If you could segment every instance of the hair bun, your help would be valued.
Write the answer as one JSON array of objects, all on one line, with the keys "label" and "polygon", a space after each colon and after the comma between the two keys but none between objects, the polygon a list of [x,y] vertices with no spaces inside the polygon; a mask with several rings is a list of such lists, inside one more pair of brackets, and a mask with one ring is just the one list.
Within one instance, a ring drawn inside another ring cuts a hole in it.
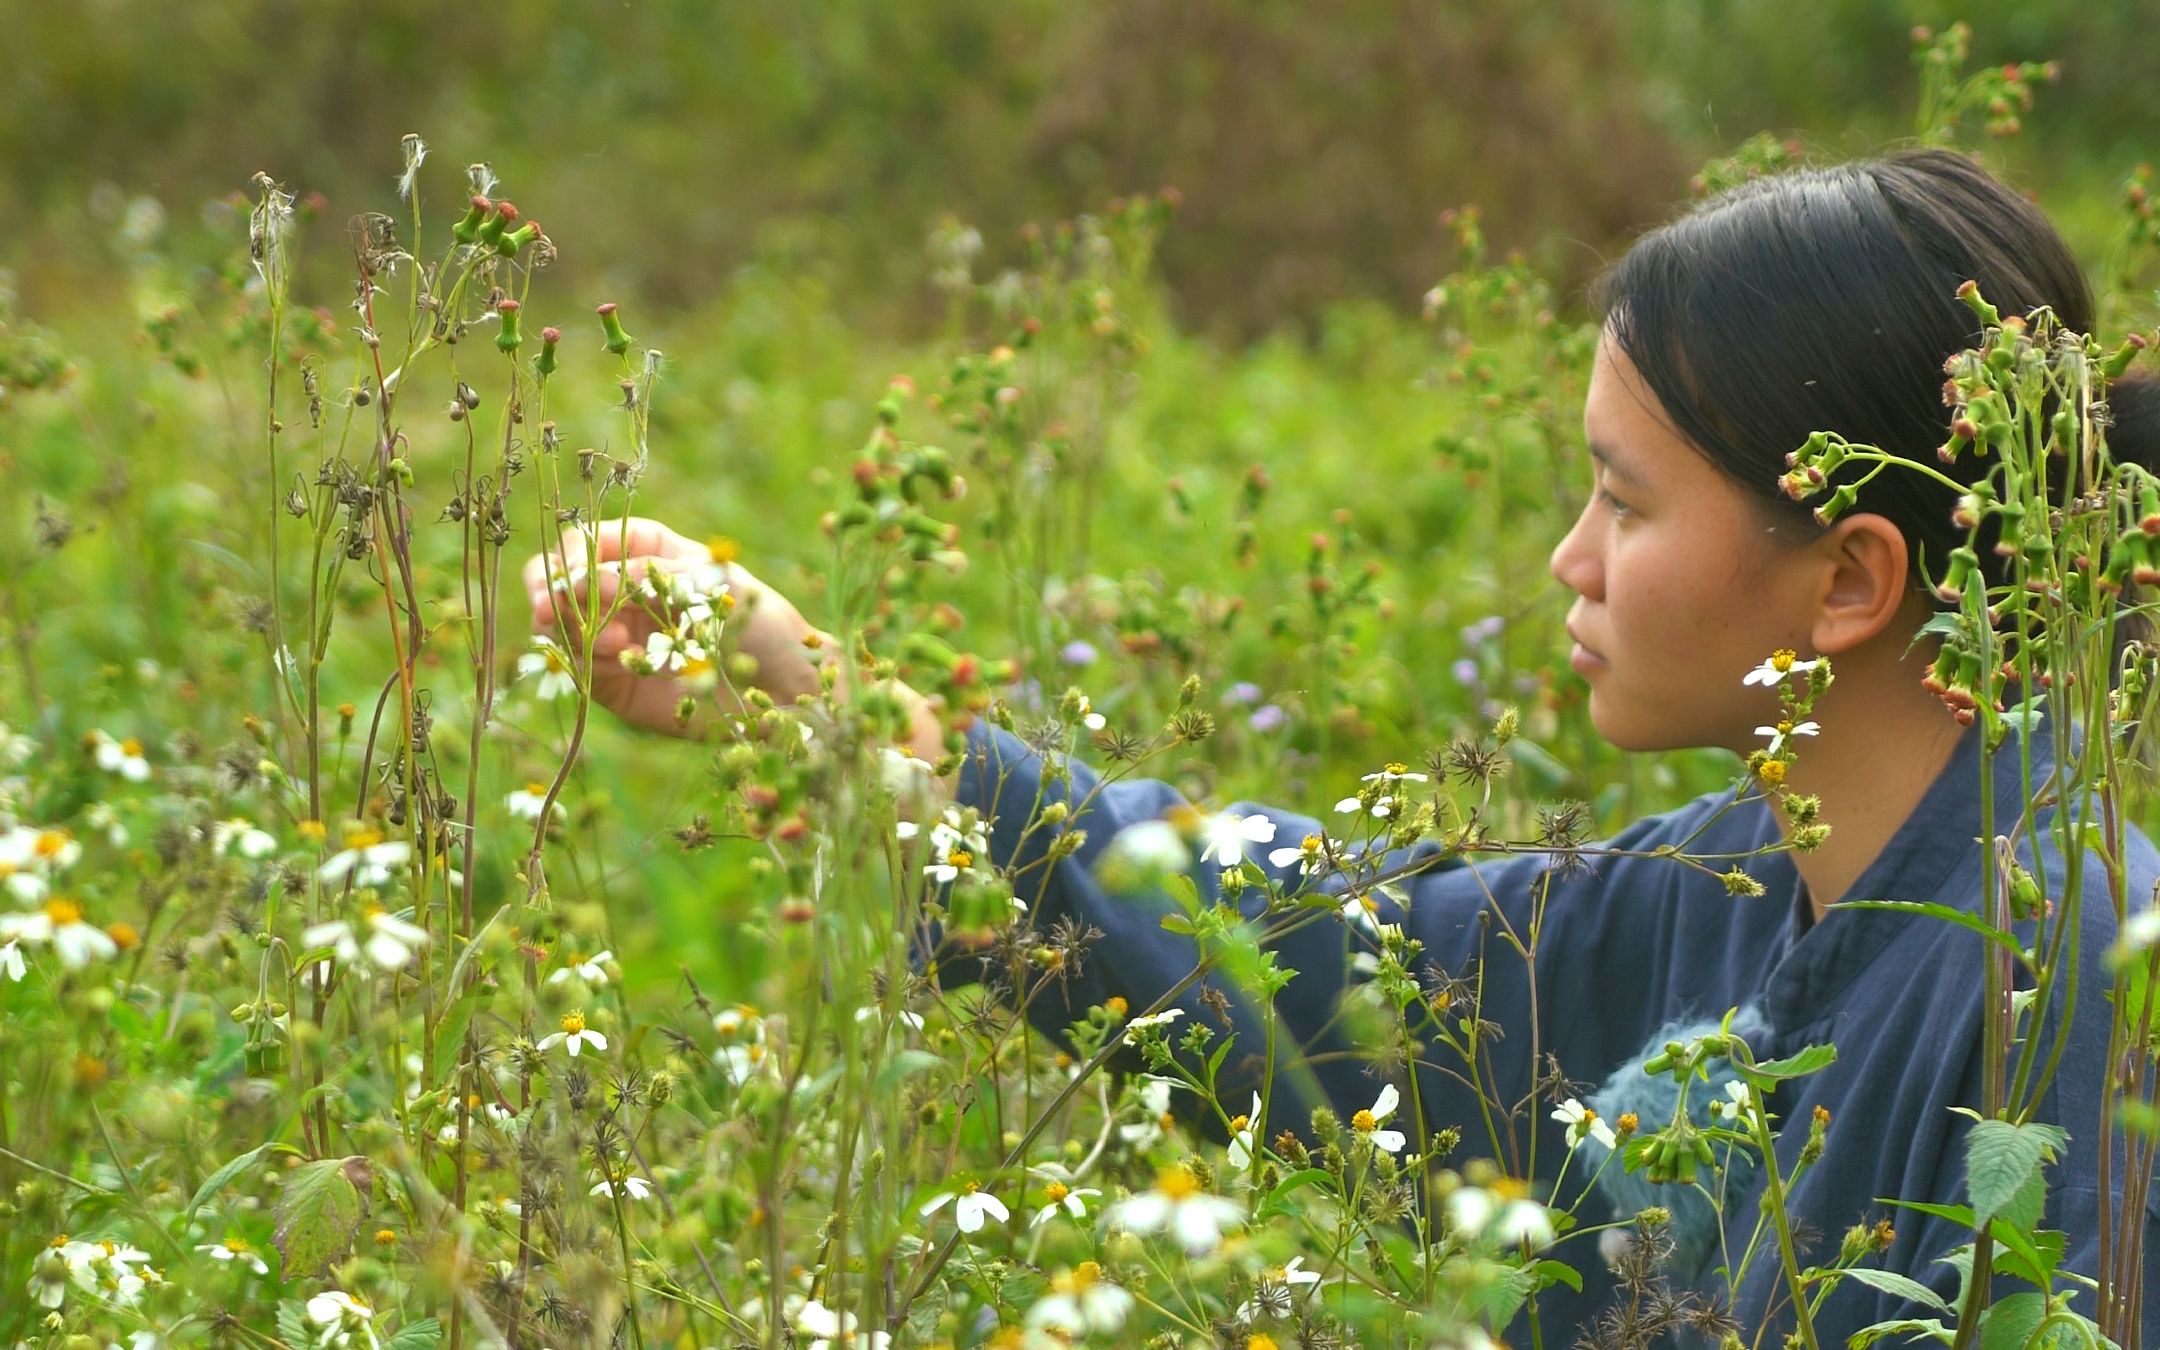
[{"label": "hair bun", "polygon": [[2160,377],[2140,374],[2119,378],[2110,385],[2108,393],[2109,424],[2106,434],[2107,448],[2116,461],[2135,464],[2160,475]]}]

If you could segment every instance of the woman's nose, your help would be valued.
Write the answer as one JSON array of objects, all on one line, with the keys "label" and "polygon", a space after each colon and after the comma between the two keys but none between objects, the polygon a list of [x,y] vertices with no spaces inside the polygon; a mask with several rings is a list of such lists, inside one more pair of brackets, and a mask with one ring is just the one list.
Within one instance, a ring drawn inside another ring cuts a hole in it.
[{"label": "woman's nose", "polygon": [[1556,579],[1579,595],[1592,600],[1599,599],[1601,569],[1594,553],[1585,539],[1585,522],[1588,512],[1587,507],[1565,536],[1556,544],[1549,558],[1549,570]]}]

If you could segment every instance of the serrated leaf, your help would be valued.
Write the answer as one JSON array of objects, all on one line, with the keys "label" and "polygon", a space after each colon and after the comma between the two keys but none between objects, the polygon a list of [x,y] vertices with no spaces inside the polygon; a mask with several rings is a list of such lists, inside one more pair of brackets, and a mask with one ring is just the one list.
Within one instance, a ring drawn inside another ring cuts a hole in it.
[{"label": "serrated leaf", "polygon": [[2047,1299],[2037,1291],[2012,1295],[1991,1305],[1983,1315],[1980,1332],[1980,1350],[2023,1350],[2046,1315]]},{"label": "serrated leaf", "polygon": [[1948,1314],[1953,1312],[1950,1306],[1932,1289],[1904,1275],[1885,1270],[1863,1267],[1851,1267],[1842,1272],[1844,1276],[1896,1297]]},{"label": "serrated leaf", "polygon": [[367,1157],[355,1156],[306,1162],[289,1173],[276,1208],[277,1219],[273,1239],[283,1259],[283,1275],[287,1278],[317,1274],[348,1247],[366,1211],[366,1195],[372,1184],[372,1171]]},{"label": "serrated leaf", "polygon": [[305,1318],[303,1304],[294,1300],[284,1300],[277,1305],[276,1324],[280,1339],[288,1346],[296,1347],[312,1345],[315,1339]]},{"label": "serrated leaf", "polygon": [[433,1350],[441,1341],[440,1323],[435,1318],[425,1318],[405,1325],[386,1342],[387,1350]]},{"label": "serrated leaf", "polygon": [[2040,1170],[2044,1162],[2053,1160],[2067,1141],[2067,1134],[2056,1126],[2034,1123],[2020,1126],[2007,1121],[1984,1120],[1975,1124],[1968,1135],[1966,1165],[1968,1194],[1973,1206],[1975,1228],[1985,1225],[1995,1214],[2008,1212],[2015,1205],[2021,1227],[2029,1228],[2039,1219],[2036,1211],[2025,1217],[2033,1199],[2032,1188],[2037,1181],[2044,1200],[2044,1182]]}]

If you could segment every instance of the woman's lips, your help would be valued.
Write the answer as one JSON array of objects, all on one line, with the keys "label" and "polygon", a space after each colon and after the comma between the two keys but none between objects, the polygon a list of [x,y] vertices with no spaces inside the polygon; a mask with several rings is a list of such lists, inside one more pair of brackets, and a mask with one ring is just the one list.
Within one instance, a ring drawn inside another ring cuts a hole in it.
[{"label": "woman's lips", "polygon": [[[1607,662],[1601,654],[1584,645],[1580,640],[1576,639],[1570,653],[1569,660],[1570,666],[1578,673],[1586,676],[1607,667]],[[1575,635],[1570,631],[1570,638]]]}]

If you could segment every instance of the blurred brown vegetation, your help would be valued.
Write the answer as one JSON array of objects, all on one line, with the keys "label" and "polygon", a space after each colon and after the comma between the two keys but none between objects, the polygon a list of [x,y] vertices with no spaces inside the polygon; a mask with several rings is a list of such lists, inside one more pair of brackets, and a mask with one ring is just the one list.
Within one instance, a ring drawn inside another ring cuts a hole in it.
[{"label": "blurred brown vegetation", "polygon": [[1795,132],[1832,154],[1873,148],[1907,129],[1913,95],[1907,29],[1966,16],[1979,31],[1976,60],[2060,57],[2065,74],[2006,157],[2027,182],[2084,172],[2101,191],[2160,130],[2148,80],[2156,4],[1882,3],[1878,0],[1528,0],[1508,5],[1451,0],[1119,0],[1088,6],[1037,0],[828,0],[655,0],[446,5],[436,0],[201,0],[185,5],[4,0],[9,79],[0,83],[0,253],[35,311],[97,298],[105,277],[93,185],[158,196],[181,231],[258,169],[329,197],[332,216],[390,205],[401,133],[420,131],[434,149],[423,182],[441,217],[470,158],[490,158],[511,197],[546,225],[579,289],[668,304],[706,300],[732,270],[756,262],[823,278],[852,320],[903,331],[927,321],[924,238],[946,212],[980,226],[987,243],[979,271],[1012,256],[1015,227],[1174,183],[1186,205],[1161,261],[1186,323],[1236,337],[1309,318],[1328,300],[1370,295],[1407,308],[1449,259],[1437,212],[1475,200],[1497,245],[1537,246],[1553,272],[1573,281],[1684,199],[1693,168],[1760,129]]}]

